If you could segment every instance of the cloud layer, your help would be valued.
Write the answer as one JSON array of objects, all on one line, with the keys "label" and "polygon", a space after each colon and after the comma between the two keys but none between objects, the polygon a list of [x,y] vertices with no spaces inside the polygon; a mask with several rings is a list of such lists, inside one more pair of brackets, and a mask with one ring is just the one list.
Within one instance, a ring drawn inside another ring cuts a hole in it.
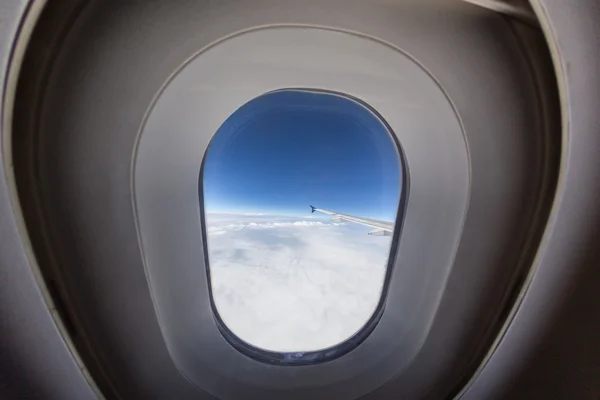
[{"label": "cloud layer", "polygon": [[241,339],[260,348],[277,351],[305,351],[321,349],[335,345],[347,339],[360,329],[373,313],[380,296],[389,252],[390,238],[367,236],[368,228],[353,224],[332,223],[326,219],[281,217],[261,215],[239,215],[207,214],[207,223],[209,258],[214,300],[220,316],[230,329]]}]

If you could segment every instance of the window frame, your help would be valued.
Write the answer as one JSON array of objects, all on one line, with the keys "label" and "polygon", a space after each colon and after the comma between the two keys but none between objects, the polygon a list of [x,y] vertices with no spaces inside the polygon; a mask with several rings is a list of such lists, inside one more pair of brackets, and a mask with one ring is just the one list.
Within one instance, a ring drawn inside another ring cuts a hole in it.
[{"label": "window frame", "polygon": [[403,149],[396,135],[391,127],[377,110],[364,101],[353,96],[341,92],[323,89],[290,87],[270,91],[255,97],[242,105],[243,106],[261,97],[281,92],[304,92],[324,94],[336,96],[352,101],[363,107],[375,117],[384,126],[391,141],[395,146],[398,156],[400,171],[401,183],[393,234],[380,295],[375,310],[359,330],[347,339],[335,345],[320,350],[289,352],[281,352],[263,349],[253,345],[236,335],[227,325],[221,317],[216,306],[213,295],[208,246],[207,240],[206,215],[204,204],[203,187],[204,167],[211,144],[217,134],[213,135],[206,149],[201,165],[198,182],[198,194],[200,211],[204,216],[201,221],[204,255],[204,263],[206,272],[210,305],[217,328],[221,334],[231,346],[241,353],[257,361],[269,364],[287,366],[311,365],[330,361],[340,357],[350,352],[360,345],[374,330],[384,313],[389,285],[394,267],[406,209],[406,201],[410,186],[408,167]]}]

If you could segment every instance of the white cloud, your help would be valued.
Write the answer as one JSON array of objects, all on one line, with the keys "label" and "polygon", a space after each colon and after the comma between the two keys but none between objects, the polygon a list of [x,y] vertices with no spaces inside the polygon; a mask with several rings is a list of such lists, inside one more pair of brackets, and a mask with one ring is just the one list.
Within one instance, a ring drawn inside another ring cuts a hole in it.
[{"label": "white cloud", "polygon": [[287,217],[208,214],[207,221],[209,256],[214,299],[221,318],[238,337],[258,347],[278,351],[303,351],[321,349],[340,343],[360,329],[372,314],[379,299],[389,251],[390,238],[367,236],[369,229],[358,225],[333,223],[326,219],[319,220]]}]

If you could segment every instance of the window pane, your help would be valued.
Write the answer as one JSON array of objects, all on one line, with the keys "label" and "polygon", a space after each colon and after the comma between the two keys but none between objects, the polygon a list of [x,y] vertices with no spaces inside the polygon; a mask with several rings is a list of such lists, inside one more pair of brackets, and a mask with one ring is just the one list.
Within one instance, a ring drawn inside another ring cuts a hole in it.
[{"label": "window pane", "polygon": [[202,174],[202,184],[212,295],[217,312],[224,323],[238,338],[255,347],[278,352],[300,352],[320,350],[344,342],[364,326],[378,306],[384,282],[402,183],[399,152],[385,124],[367,107],[355,100],[334,93],[284,89],[261,96],[247,103],[231,115],[218,130],[207,151]]}]

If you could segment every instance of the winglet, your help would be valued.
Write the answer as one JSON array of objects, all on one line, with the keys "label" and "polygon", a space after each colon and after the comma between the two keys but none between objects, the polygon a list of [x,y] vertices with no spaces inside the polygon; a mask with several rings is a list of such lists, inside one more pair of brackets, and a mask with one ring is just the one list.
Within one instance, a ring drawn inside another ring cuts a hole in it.
[{"label": "winglet", "polygon": [[311,213],[314,213],[316,209],[316,207],[315,207],[311,205],[310,204],[311,209]]}]

